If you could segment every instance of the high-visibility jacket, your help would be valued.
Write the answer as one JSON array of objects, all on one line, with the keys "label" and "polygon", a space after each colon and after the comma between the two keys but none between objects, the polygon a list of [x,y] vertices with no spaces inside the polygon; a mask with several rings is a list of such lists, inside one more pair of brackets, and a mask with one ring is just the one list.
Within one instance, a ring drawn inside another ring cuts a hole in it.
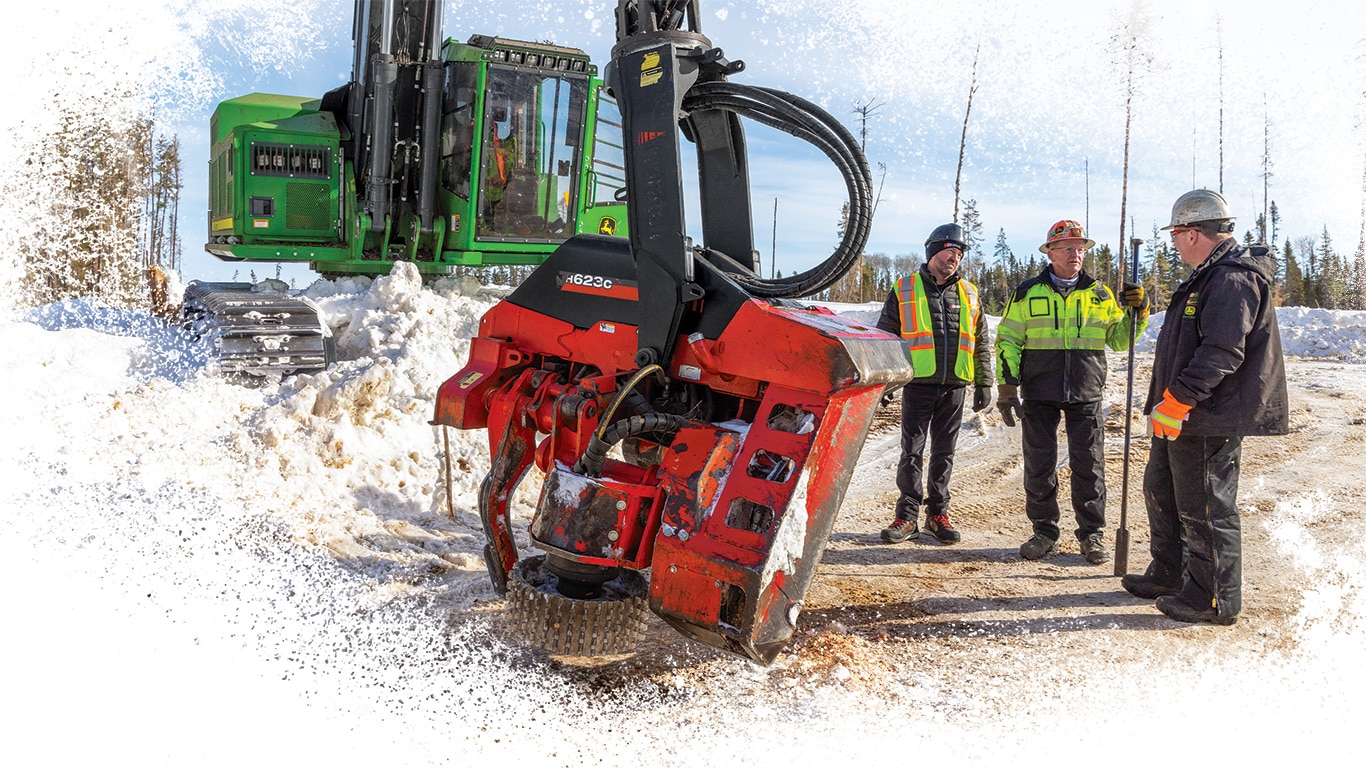
[{"label": "high-visibility jacket", "polygon": [[940,287],[924,266],[911,275],[901,278],[889,294],[878,322],[878,328],[899,335],[907,341],[915,383],[989,386],[992,378],[989,330],[983,314],[977,289],[972,283],[956,276]]},{"label": "high-visibility jacket", "polygon": [[[1130,342],[1130,327],[1134,314],[1125,312],[1119,305],[1110,289],[1083,271],[1074,287],[1064,293],[1055,286],[1050,266],[1040,274],[1020,284],[1010,297],[997,330],[998,381],[1019,385],[1021,398],[1066,403],[1093,402],[1101,400],[1107,371],[1104,349],[1127,350]],[[1135,335],[1142,333],[1147,324],[1147,313],[1141,313]]]}]

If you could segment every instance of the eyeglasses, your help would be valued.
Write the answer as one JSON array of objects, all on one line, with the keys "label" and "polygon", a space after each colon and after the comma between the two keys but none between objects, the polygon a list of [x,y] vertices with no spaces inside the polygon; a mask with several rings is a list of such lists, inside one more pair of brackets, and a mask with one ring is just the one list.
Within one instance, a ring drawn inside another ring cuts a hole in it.
[{"label": "eyeglasses", "polygon": [[1077,247],[1059,246],[1057,247],[1049,248],[1049,253],[1073,253],[1084,254],[1087,248],[1083,247]]},{"label": "eyeglasses", "polygon": [[1169,233],[1174,243],[1178,235],[1188,232],[1193,232],[1197,230],[1194,228],[1173,228]]}]

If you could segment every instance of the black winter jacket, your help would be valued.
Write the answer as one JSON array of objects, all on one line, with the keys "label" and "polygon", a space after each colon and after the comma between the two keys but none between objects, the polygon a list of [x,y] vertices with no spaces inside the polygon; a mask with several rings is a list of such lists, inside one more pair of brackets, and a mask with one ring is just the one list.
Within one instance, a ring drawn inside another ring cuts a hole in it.
[{"label": "black winter jacket", "polygon": [[1157,341],[1152,378],[1144,412],[1152,413],[1167,388],[1177,400],[1194,406],[1182,430],[1183,434],[1214,436],[1276,435],[1288,433],[1288,400],[1283,353],[1271,290],[1277,262],[1265,246],[1240,247],[1231,239],[1217,246],[1205,263],[1176,288]]}]

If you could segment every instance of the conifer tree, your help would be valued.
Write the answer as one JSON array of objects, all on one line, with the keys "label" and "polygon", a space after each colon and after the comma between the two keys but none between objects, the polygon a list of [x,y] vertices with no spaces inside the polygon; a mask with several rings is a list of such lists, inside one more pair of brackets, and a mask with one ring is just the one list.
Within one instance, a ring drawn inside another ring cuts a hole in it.
[{"label": "conifer tree", "polygon": [[86,296],[108,306],[127,307],[147,304],[141,236],[150,156],[137,149],[151,145],[152,121],[130,116],[119,107],[131,101],[126,93],[100,105],[60,106],[54,129],[37,137],[27,152],[37,160],[24,169],[19,180],[32,200],[32,219],[24,221],[25,229],[18,239],[18,257],[23,265],[21,304],[40,304]]},{"label": "conifer tree", "polygon": [[983,260],[981,248],[982,236],[982,225],[975,198],[964,202],[960,225],[963,229],[966,248],[960,266],[960,272],[976,283],[983,265]]},{"label": "conifer tree", "polygon": [[1302,298],[1301,305],[1316,308],[1321,306],[1319,284],[1321,276],[1317,241],[1311,237],[1303,236],[1296,239],[1296,251],[1301,257],[1300,266],[1302,277]]},{"label": "conifer tree", "polygon": [[1295,251],[1289,238],[1284,243],[1283,254],[1284,284],[1284,305],[1293,306],[1303,306],[1305,302],[1303,273],[1295,257]]}]

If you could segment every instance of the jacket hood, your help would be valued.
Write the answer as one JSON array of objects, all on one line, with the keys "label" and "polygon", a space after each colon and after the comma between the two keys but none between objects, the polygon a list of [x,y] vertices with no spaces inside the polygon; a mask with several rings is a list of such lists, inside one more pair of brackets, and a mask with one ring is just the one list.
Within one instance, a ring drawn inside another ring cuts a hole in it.
[{"label": "jacket hood", "polygon": [[1230,248],[1211,266],[1227,268],[1244,269],[1258,274],[1269,282],[1274,283],[1278,265],[1275,257],[1266,245],[1241,246],[1236,244]]}]

